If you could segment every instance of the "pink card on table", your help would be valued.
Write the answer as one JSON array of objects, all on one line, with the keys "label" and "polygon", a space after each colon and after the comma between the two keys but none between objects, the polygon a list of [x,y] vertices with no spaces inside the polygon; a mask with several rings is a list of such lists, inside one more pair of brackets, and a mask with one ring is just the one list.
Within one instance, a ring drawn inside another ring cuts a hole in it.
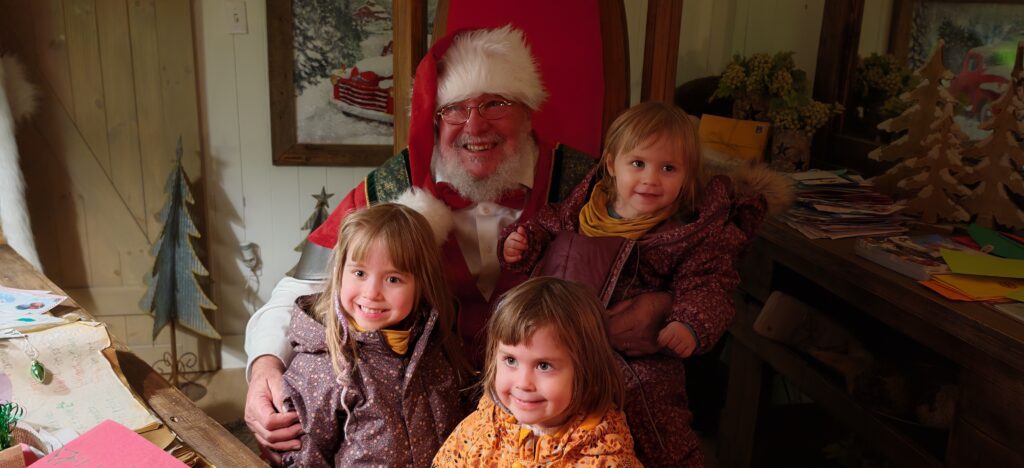
[{"label": "pink card on table", "polygon": [[32,465],[34,467],[101,467],[107,468],[126,467],[137,467],[158,468],[171,467],[178,468],[187,466],[123,425],[110,420],[106,420],[64,446],[47,455]]}]

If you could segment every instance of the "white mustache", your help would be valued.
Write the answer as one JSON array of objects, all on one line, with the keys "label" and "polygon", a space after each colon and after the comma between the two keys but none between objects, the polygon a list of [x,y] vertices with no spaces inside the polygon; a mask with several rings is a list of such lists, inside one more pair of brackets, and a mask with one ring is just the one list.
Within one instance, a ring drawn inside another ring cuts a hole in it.
[{"label": "white mustache", "polygon": [[466,135],[461,135],[457,137],[453,143],[453,147],[462,147],[466,145],[491,144],[499,145],[503,144],[505,139],[500,136],[501,135],[493,135],[476,136]]}]

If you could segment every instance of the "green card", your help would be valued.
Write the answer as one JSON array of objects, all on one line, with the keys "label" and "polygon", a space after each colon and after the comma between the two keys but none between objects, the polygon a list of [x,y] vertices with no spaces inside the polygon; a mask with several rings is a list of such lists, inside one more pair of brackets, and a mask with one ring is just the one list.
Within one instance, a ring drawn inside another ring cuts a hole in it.
[{"label": "green card", "polygon": [[979,226],[976,224],[971,224],[968,228],[968,233],[972,239],[984,248],[986,246],[992,246],[991,253],[1004,258],[1024,260],[1024,247],[1018,243],[1006,238],[996,231]]}]

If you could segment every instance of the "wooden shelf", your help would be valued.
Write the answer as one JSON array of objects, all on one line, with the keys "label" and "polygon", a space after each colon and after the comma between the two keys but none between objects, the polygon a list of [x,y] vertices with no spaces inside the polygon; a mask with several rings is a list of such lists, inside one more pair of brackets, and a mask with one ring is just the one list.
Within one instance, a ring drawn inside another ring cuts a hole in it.
[{"label": "wooden shelf", "polygon": [[737,304],[737,315],[730,332],[737,340],[756,354],[759,358],[782,374],[798,388],[839,421],[852,429],[874,449],[898,466],[935,467],[944,465],[939,458],[922,446],[913,438],[860,404],[842,388],[834,383],[806,359],[787,347],[756,334],[752,328],[761,304],[756,302]]},{"label": "wooden shelf", "polygon": [[[719,455],[723,466],[750,466],[765,364],[792,381],[809,397],[849,428],[876,451],[898,466],[1024,466],[1024,405],[1019,405],[1019,396],[1024,390],[1024,324],[994,309],[979,304],[948,301],[914,281],[854,254],[852,240],[810,240],[777,220],[767,221],[748,256],[741,261],[740,269],[743,280],[736,321],[730,331],[735,339],[730,364],[729,386],[719,445],[731,449]],[[851,397],[826,369],[784,346],[755,334],[751,325],[771,290],[781,287],[801,299],[826,301],[820,306],[849,322],[867,324],[873,344],[888,336],[899,348],[888,352],[905,354],[915,349],[940,358],[949,365],[959,387],[953,426],[944,445],[911,426],[874,412]]]}]

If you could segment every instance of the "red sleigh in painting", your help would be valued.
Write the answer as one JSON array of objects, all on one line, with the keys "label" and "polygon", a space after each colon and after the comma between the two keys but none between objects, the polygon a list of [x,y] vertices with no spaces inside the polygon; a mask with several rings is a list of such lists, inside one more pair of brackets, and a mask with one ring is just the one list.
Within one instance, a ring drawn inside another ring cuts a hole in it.
[{"label": "red sleigh in painting", "polygon": [[1009,83],[1008,77],[1013,58],[1015,44],[1006,43],[971,48],[964,57],[961,70],[950,82],[949,90],[952,95],[965,104],[970,106],[969,115],[975,118],[980,122],[984,122],[991,117],[990,103],[997,99],[1005,90]]}]

